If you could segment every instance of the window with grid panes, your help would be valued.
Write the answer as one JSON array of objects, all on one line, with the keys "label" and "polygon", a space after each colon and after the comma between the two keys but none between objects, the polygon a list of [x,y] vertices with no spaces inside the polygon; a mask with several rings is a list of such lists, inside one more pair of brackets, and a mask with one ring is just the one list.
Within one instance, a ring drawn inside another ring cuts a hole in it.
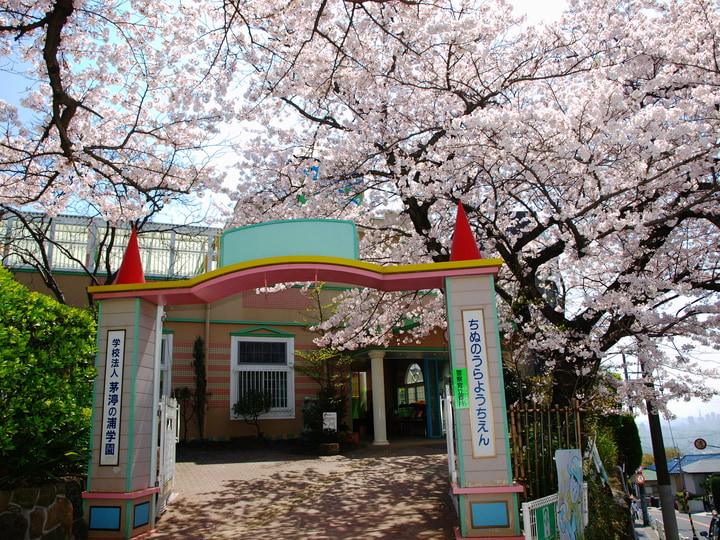
[{"label": "window with grid panes", "polygon": [[265,337],[232,336],[231,355],[231,383],[230,408],[247,392],[254,390],[271,393],[273,399],[273,406],[265,418],[294,418],[294,339],[290,337],[277,338]]}]

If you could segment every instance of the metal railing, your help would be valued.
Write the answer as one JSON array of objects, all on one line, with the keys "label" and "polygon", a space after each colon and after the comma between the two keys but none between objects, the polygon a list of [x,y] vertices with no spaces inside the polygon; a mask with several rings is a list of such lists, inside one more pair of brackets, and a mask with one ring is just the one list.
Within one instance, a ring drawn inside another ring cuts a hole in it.
[{"label": "metal railing", "polygon": [[[3,266],[14,269],[36,269],[40,267],[52,272],[103,274],[106,265],[115,271],[119,267],[129,240],[130,230],[127,226],[115,227],[103,220],[74,216],[64,216],[50,217],[44,214],[28,212],[21,216],[7,215],[0,220],[0,250]],[[192,277],[217,268],[219,259],[220,238],[222,230],[218,228],[182,226],[147,222],[138,233],[138,242],[145,275],[157,279],[179,279]]]}]

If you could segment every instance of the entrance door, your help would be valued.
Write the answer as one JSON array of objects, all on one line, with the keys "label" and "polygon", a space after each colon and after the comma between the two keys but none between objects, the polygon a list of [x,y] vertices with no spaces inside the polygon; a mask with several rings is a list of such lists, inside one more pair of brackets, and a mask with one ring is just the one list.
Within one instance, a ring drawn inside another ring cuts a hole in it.
[{"label": "entrance door", "polygon": [[447,359],[424,359],[424,367],[426,388],[428,437],[437,438],[444,436],[444,429],[442,419],[442,399],[445,387],[447,374],[449,373],[449,363]]}]

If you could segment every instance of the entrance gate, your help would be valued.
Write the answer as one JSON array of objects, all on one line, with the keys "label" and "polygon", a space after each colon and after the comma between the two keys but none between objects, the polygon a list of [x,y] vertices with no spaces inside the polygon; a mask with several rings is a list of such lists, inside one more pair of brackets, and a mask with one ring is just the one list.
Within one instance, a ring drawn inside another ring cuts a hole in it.
[{"label": "entrance gate", "polygon": [[[288,222],[249,227],[252,243],[240,228],[236,237],[223,237],[223,246],[232,256],[220,258],[226,264],[217,270],[182,282],[124,283],[89,288],[99,307],[97,368],[99,373],[93,415],[92,460],[88,477],[88,489],[83,494],[90,538],[141,538],[155,527],[155,520],[166,503],[172,484],[170,447],[174,445],[173,423],[178,423],[166,405],[162,423],[157,420],[164,306],[199,304],[208,305],[244,291],[284,282],[323,282],[347,284],[384,291],[445,290],[453,395],[451,399],[454,443],[457,466],[452,469],[452,490],[459,516],[458,538],[488,538],[521,539],[518,494],[523,488],[513,484],[493,280],[502,261],[480,258],[466,220],[458,224],[450,262],[384,267],[350,258],[339,258],[326,251],[358,243],[339,233],[355,232],[353,223],[302,219],[288,227]],[[454,260],[458,231],[471,241],[475,256]],[[237,260],[237,255],[252,252],[252,245],[265,250],[250,260]],[[287,250],[288,255],[266,251],[273,246]],[[163,440],[162,453],[158,457],[158,439]],[[139,262],[139,252],[131,258]]]},{"label": "entrance gate", "polygon": [[178,403],[176,399],[164,395],[160,405],[160,436],[158,474],[158,485],[160,489],[157,502],[157,515],[161,515],[164,511],[175,485],[176,445],[178,438]]}]

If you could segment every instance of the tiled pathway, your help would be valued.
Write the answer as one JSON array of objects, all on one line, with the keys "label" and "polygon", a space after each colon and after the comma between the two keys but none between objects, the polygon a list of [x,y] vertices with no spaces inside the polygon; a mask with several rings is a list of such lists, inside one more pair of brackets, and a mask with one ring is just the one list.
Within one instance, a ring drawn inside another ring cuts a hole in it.
[{"label": "tiled pathway", "polygon": [[387,446],[368,446],[340,456],[314,457],[301,454],[281,443],[262,449],[190,450],[179,448],[176,486],[177,496],[157,523],[152,539],[303,539],[411,539],[444,540],[454,538],[453,527],[458,523],[448,494],[449,486],[447,460],[444,444],[427,440]]}]

